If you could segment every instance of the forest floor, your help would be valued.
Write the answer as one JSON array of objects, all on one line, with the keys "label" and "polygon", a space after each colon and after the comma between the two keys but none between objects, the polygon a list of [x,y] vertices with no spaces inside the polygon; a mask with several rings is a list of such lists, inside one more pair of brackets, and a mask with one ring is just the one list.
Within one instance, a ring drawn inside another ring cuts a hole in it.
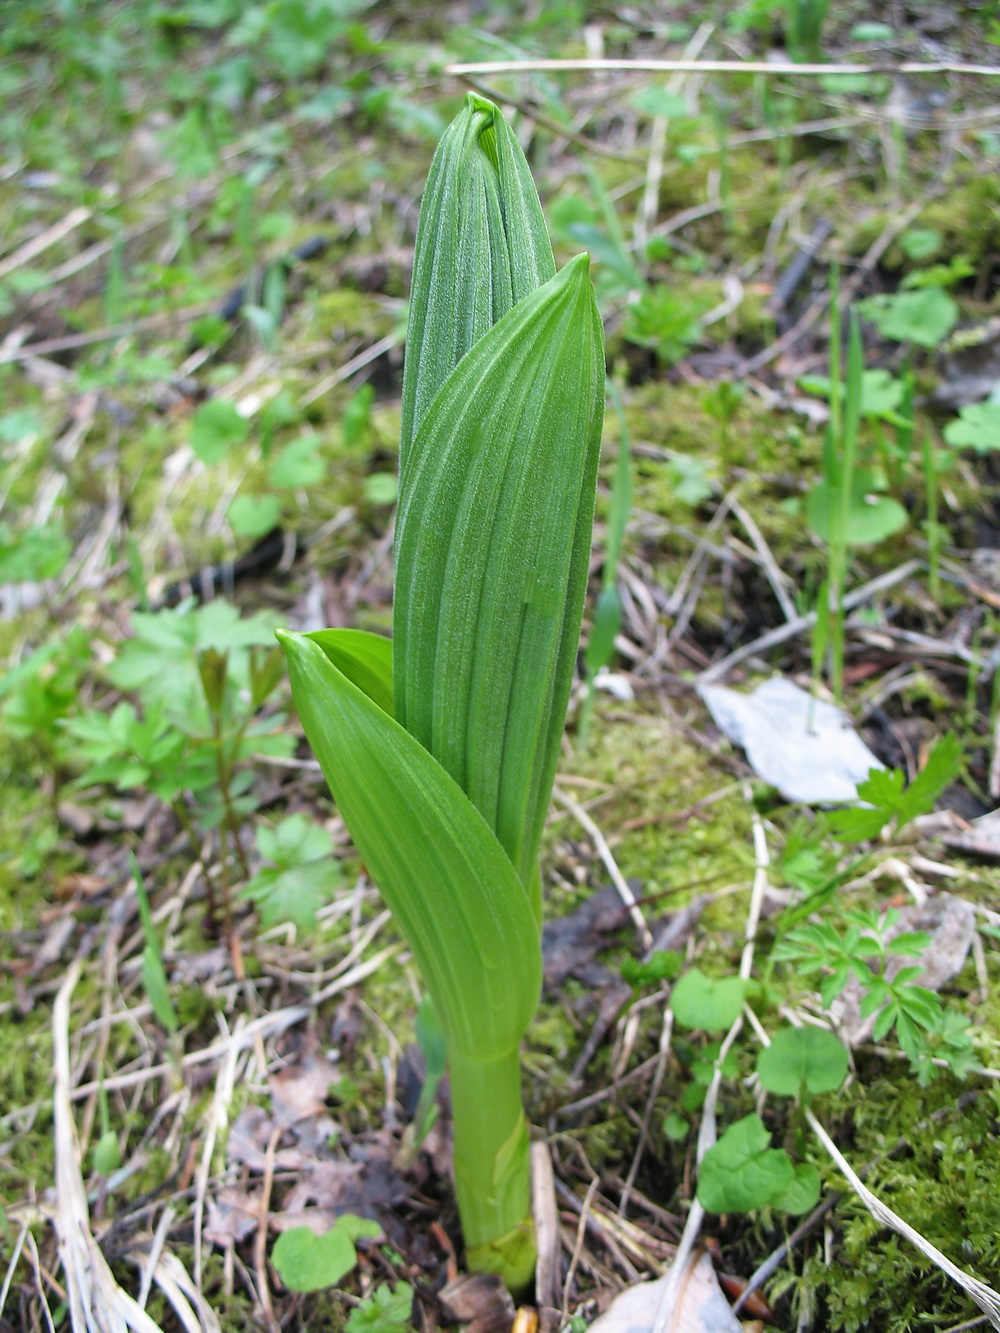
[{"label": "forest floor", "polygon": [[[513,1310],[494,1286],[463,1283],[461,1236],[451,1190],[447,1080],[426,1136],[413,1123],[427,1063],[414,1026],[422,986],[305,745],[273,640],[274,627],[390,630],[395,472],[406,308],[419,199],[436,141],[470,87],[499,103],[515,128],[535,175],[559,264],[588,249],[607,336],[609,388],[585,643],[601,582],[618,588],[622,622],[589,701],[583,656],[543,849],[545,992],[524,1048],[524,1092],[537,1154],[553,1166],[537,1307],[543,1330],[581,1330],[624,1290],[667,1271],[688,1228],[684,1294],[668,1328],[959,1330],[984,1322],[1000,1281],[1000,834],[988,817],[1000,801],[1000,18],[995,4],[726,3],[649,6],[365,5],[364,0],[30,0],[4,6],[0,35],[0,993],[0,1331],[93,1328],[395,1332],[472,1322],[476,1333],[509,1333]],[[886,777],[864,789],[871,807],[836,812],[869,766],[840,768],[840,723],[820,739],[784,694],[775,719],[752,689],[774,679],[843,710]],[[272,1256],[280,1235],[306,1223],[347,1255],[337,1282],[312,1290]],[[717,1137],[727,1187],[694,1227],[699,1160]],[[617,61],[611,66],[455,72],[451,65],[548,59]],[[834,1033],[850,1067],[831,1074],[802,1033]],[[798,1073],[777,1076],[760,1054],[772,1037],[795,1047]],[[726,1131],[755,1114],[765,1138],[740,1156]],[[857,416],[852,483],[844,484],[852,394]],[[759,1292],[728,1311],[766,1260]],[[617,566],[605,567],[608,536],[622,530]]]}]

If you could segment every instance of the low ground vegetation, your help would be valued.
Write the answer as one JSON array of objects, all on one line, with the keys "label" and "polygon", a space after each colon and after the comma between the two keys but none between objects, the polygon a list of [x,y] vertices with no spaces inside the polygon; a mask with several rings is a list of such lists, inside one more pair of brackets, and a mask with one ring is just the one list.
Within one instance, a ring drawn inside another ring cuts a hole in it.
[{"label": "low ground vegetation", "polygon": [[[586,248],[607,336],[608,395],[584,636],[541,858],[545,903],[543,1000],[522,1048],[526,1118],[554,1164],[555,1258],[539,1302],[545,1327],[582,1329],[621,1289],[665,1271],[695,1209],[731,1301],[770,1254],[779,1256],[739,1315],[778,1328],[910,1330],[966,1327],[985,1307],[867,1206],[843,1166],[961,1271],[995,1287],[1000,1279],[996,840],[984,817],[1000,800],[996,450],[1000,449],[999,27],[988,6],[891,6],[743,3],[610,12],[577,5],[409,10],[312,0],[68,3],[10,5],[1,32],[0,243],[0,752],[0,1328],[70,1327],[84,1272],[98,1273],[97,1307],[140,1296],[157,1327],[389,1330],[469,1321],[450,1163],[451,1126],[443,1045],[417,976],[302,738],[273,630],[390,629],[402,361],[417,209],[434,146],[471,87],[502,106],[532,166],[559,267]],[[861,781],[861,806],[802,804],[760,776],[714,723],[699,688],[717,682],[745,692],[776,673],[846,710],[882,770]],[[449,63],[599,55],[630,63],[618,69],[451,73]],[[56,1242],[83,1219],[100,1246],[96,1269]],[[751,61],[754,72],[643,68],[662,60]],[[855,73],[767,71],[777,52]]]}]

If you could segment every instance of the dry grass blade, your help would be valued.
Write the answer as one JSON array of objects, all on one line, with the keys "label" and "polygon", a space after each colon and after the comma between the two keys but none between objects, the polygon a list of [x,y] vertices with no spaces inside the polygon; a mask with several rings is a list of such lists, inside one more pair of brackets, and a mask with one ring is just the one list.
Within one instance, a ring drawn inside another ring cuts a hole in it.
[{"label": "dry grass blade", "polygon": [[598,827],[582,807],[557,787],[553,793],[554,797],[581,825],[589,835],[623,903],[627,908],[644,949],[651,949],[653,939],[633,892],[621,872],[606,840]]},{"label": "dry grass blade", "polygon": [[663,73],[721,73],[810,76],[874,74],[895,75],[925,75],[948,73],[994,77],[1000,76],[1000,67],[948,62],[903,62],[894,66],[824,63],[812,64],[775,61],[708,60],[541,59],[533,60],[457,63],[445,67],[445,73],[454,76],[506,74],[529,72],[592,72],[609,71]]},{"label": "dry grass blade", "polygon": [[532,1208],[535,1225],[538,1254],[535,1283],[536,1300],[539,1306],[558,1309],[562,1303],[559,1264],[560,1250],[559,1221],[551,1154],[547,1142],[534,1142],[531,1146]]},{"label": "dry grass blade", "polygon": [[5,260],[0,263],[0,278],[4,278],[16,269],[29,263],[48,248],[62,239],[91,218],[92,210],[86,207],[76,207],[59,222],[25,243]]},{"label": "dry grass blade", "polygon": [[218,1319],[178,1258],[170,1252],[162,1252],[153,1271],[153,1279],[171,1305],[178,1318],[188,1333],[221,1333],[221,1326]]},{"label": "dry grass blade", "polygon": [[60,1256],[66,1280],[69,1309],[74,1333],[125,1333],[130,1329],[138,1333],[162,1333],[159,1327],[128,1293],[119,1287],[91,1230],[88,1205],[82,1174],[81,1154],[72,1113],[69,1044],[70,999],[80,974],[79,960],[71,965],[59,989],[53,1008],[55,1159],[56,1163],[56,1199],[55,1220]]},{"label": "dry grass blade", "polygon": [[[744,933],[744,943],[738,975],[745,980],[749,979],[752,969],[756,937],[761,911],[768,886],[769,855],[763,822],[753,806],[751,788],[745,784],[743,793],[751,811],[755,869]],[[651,1333],[667,1333],[674,1325],[673,1321],[696,1242],[705,1216],[705,1210],[697,1199],[693,1201],[674,1259]],[[706,1092],[697,1146],[697,1160],[700,1164],[706,1152],[716,1141],[715,1111],[725,1058],[744,1025],[741,1014],[731,1026],[720,1048],[711,1082]]]}]

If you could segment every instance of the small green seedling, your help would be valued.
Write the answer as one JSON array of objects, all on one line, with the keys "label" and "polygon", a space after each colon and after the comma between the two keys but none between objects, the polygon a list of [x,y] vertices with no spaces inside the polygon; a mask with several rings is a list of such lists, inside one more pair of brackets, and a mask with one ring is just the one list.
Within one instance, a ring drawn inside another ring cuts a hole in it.
[{"label": "small green seedling", "polygon": [[145,939],[142,962],[142,977],[145,991],[156,1016],[169,1033],[176,1034],[179,1028],[179,1021],[170,994],[159,941],[154,925],[141,871],[133,853],[129,852],[129,856],[136,889],[137,902]]},{"label": "small green seedling", "polygon": [[72,547],[67,535],[56,525],[32,526],[17,531],[4,522],[0,522],[0,583],[41,582],[57,578],[66,566]]},{"label": "small green seedling", "polygon": [[671,980],[678,977],[683,967],[682,955],[678,952],[657,950],[644,962],[630,957],[624,960],[620,969],[623,979],[632,986],[638,989],[654,985],[665,980]]},{"label": "small green seedling", "polygon": [[872,769],[867,779],[857,786],[858,798],[864,805],[847,807],[829,813],[829,826],[836,836],[854,843],[877,838],[890,823],[896,836],[912,820],[933,810],[940,795],[961,770],[962,746],[957,736],[949,733],[939,739],[928,754],[924,767],[909,785],[902,770]]},{"label": "small green seedling", "polygon": [[233,847],[244,878],[250,878],[239,833],[241,820],[256,809],[252,760],[261,755],[288,757],[295,739],[285,731],[283,715],[262,711],[283,677],[283,656],[272,640],[273,619],[263,614],[242,619],[235,608],[219,599],[195,611],[188,604],[169,612],[134,614],[134,637],[126,642],[105,671],[112,684],[135,695],[138,702],[122,701],[111,710],[92,708],[62,721],[67,757],[82,768],[76,787],[110,784],[124,791],[141,785],[169,805],[192,841],[205,831],[218,829],[222,850],[222,907],[227,928],[229,915],[229,845]]},{"label": "small green seedling", "polygon": [[989,400],[985,402],[968,405],[960,409],[958,418],[947,425],[943,432],[945,441],[955,449],[972,449],[981,455],[1000,449],[1000,402]]},{"label": "small green seedling", "polygon": [[907,274],[900,285],[903,290],[919,290],[935,287],[948,288],[975,274],[975,267],[966,255],[956,255],[947,263],[941,263]]},{"label": "small green seedling", "polygon": [[819,1197],[820,1181],[816,1168],[805,1162],[795,1167],[785,1149],[771,1148],[769,1133],[758,1115],[752,1113],[728,1127],[719,1140],[706,1152],[699,1169],[697,1197],[707,1211],[716,1213],[741,1212],[764,1207],[772,1207],[795,1214],[805,1213],[814,1206]]},{"label": "small green seedling", "polygon": [[747,983],[740,977],[709,978],[699,968],[695,967],[687,971],[676,984],[671,992],[670,1003],[676,1020],[681,1026],[711,1032],[727,1030],[740,1014],[745,996]]},{"label": "small green seedling", "polygon": [[873,324],[880,336],[889,340],[903,343],[908,342],[924,348],[934,348],[950,334],[957,322],[959,313],[957,303],[940,286],[871,297],[859,304],[860,313]]},{"label": "small green seedling", "polygon": [[939,251],[941,244],[941,236],[937,231],[930,228],[913,228],[903,233],[899,239],[900,246],[907,258],[916,263],[931,258]]},{"label": "small green seedling", "polygon": [[701,334],[700,316],[706,307],[694,308],[689,298],[679,295],[670,285],[654,284],[645,289],[634,303],[627,308],[621,332],[628,342],[651,349],[664,365],[671,365],[682,359]]},{"label": "small green seedling", "polygon": [[824,1005],[829,1008],[852,976],[860,983],[860,1016],[875,1017],[873,1039],[882,1040],[895,1028],[898,1043],[913,1067],[921,1084],[928,1084],[938,1073],[935,1056],[960,1078],[976,1067],[968,1019],[943,1005],[939,995],[916,983],[923,970],[921,965],[902,966],[893,971],[888,965],[892,960],[920,956],[929,946],[932,938],[924,932],[904,932],[890,938],[887,933],[900,916],[895,909],[880,916],[875,912],[848,911],[841,914],[847,929],[843,932],[827,921],[791,930],[774,948],[772,959],[791,963],[800,977],[821,977],[817,989]]},{"label": "small green seedling", "polygon": [[345,1325],[346,1333],[404,1333],[412,1327],[411,1318],[413,1309],[414,1289],[409,1283],[399,1282],[394,1290],[384,1283],[380,1283],[373,1292],[351,1311]]},{"label": "small green seedling", "polygon": [[77,626],[64,637],[55,635],[11,669],[0,680],[0,712],[5,728],[11,736],[32,742],[46,757],[62,755],[66,748],[66,733],[63,725],[77,703],[80,691],[80,678],[90,656],[90,638],[85,630]]},{"label": "small green seedling", "polygon": [[846,374],[841,378],[839,285],[835,271],[831,283],[830,320],[830,375],[827,381],[830,418],[823,451],[823,477],[808,493],[806,510],[811,529],[828,545],[828,573],[822,587],[812,647],[814,671],[828,655],[830,681],[835,696],[842,694],[844,655],[844,621],[843,604],[847,575],[847,554],[849,547],[877,543],[907,525],[907,512],[895,499],[878,493],[880,480],[872,470],[858,466],[858,434],[862,416],[865,375],[859,322],[852,310],[848,336]]},{"label": "small green seedling", "polygon": [[[770,1136],[759,1116],[752,1113],[729,1127],[715,1145],[707,1151],[699,1169],[697,1198],[709,1212],[745,1211],[771,1206],[796,1215],[813,1208],[819,1196],[820,1180],[817,1170],[809,1163],[794,1165],[785,1149],[771,1147]],[[757,1071],[762,1086],[771,1093],[799,1098],[837,1090],[848,1070],[848,1051],[829,1031],[810,1027],[783,1029],[758,1056]]]},{"label": "small green seedling", "polygon": [[830,0],[785,0],[786,32],[789,50],[794,61],[801,62],[820,62],[823,58],[821,38],[822,30],[830,4]]},{"label": "small green seedling", "polygon": [[757,1072],[762,1086],[769,1092],[785,1096],[800,1097],[804,1094],[820,1094],[838,1089],[847,1075],[849,1057],[845,1047],[832,1033],[824,1029],[809,1026],[781,1029],[758,1055]]},{"label": "small green seedling", "polygon": [[745,397],[746,387],[742,382],[723,380],[702,395],[702,404],[704,411],[718,423],[719,431],[720,472],[724,480],[729,470],[732,453],[730,427]]},{"label": "small green seedling", "polygon": [[[909,787],[902,771],[873,770],[858,789],[860,801],[870,801],[873,807],[850,806],[827,812],[810,824],[801,819],[793,825],[779,864],[788,881],[807,895],[803,901],[787,908],[782,916],[783,929],[787,931],[829,902],[840,885],[864,872],[871,857],[870,849],[856,847],[878,837],[888,825],[897,832],[915,817],[933,810],[939,796],[960,770],[961,744],[952,736],[944,736],[933,746],[923,770]],[[844,860],[831,844],[835,841],[855,847],[854,855]]]},{"label": "small green seedling", "polygon": [[91,1159],[93,1170],[105,1179],[121,1166],[121,1154],[118,1136],[111,1126],[107,1094],[102,1075],[98,1091],[98,1108],[101,1133],[92,1150]]},{"label": "small green seedling", "polygon": [[319,1236],[308,1226],[296,1227],[282,1232],[272,1249],[271,1260],[285,1286],[294,1292],[310,1292],[337,1285],[358,1263],[355,1241],[365,1237],[377,1239],[383,1232],[378,1222],[351,1214],[344,1214],[338,1217],[331,1228]]},{"label": "small green seedling", "polygon": [[287,921],[306,931],[315,927],[317,913],[329,900],[343,879],[339,861],[334,858],[332,838],[326,829],[307,818],[304,814],[299,813],[283,818],[274,829],[260,827],[255,838],[260,855],[269,864],[256,873],[243,888],[241,895],[255,903],[265,928]]},{"label": "small green seedling", "polygon": [[235,405],[223,399],[211,399],[196,410],[191,422],[190,444],[195,456],[206,465],[218,463],[232,450],[244,444],[249,437],[250,427],[248,420],[240,414]]}]

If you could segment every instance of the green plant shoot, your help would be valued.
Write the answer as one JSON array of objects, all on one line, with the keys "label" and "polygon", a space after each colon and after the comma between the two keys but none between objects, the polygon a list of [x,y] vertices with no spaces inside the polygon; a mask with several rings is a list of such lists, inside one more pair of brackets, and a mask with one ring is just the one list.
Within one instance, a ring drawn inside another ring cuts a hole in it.
[{"label": "green plant shoot", "polygon": [[301,720],[352,837],[422,971],[448,1050],[454,1125],[455,1186],[470,1268],[498,1272],[515,1290],[529,1282],[536,1258],[530,1213],[528,1132],[521,1102],[518,1046],[536,1008],[541,975],[539,842],[553,782],[577,652],[588,569],[604,396],[603,336],[585,255],[556,274],[538,198],[517,140],[493,104],[471,94],[439,145],[429,176],[418,228],[403,395],[393,642],[354,630],[280,635]]}]

